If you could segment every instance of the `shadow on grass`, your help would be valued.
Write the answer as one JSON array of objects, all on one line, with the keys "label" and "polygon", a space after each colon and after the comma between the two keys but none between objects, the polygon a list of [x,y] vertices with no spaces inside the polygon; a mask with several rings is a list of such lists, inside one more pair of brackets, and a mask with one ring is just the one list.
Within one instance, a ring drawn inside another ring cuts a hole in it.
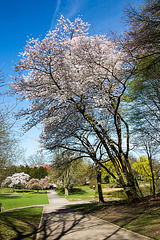
[{"label": "shadow on grass", "polygon": [[77,194],[82,195],[86,194],[86,191],[80,188],[74,188],[70,190],[70,194],[76,195]]},{"label": "shadow on grass", "polygon": [[3,195],[4,194],[0,195],[0,198],[1,200],[6,199],[10,199],[8,198],[13,199],[17,199],[22,197],[23,196],[18,196],[9,194],[5,194]]},{"label": "shadow on grass", "polygon": [[17,193],[32,193],[34,191],[30,190],[24,189],[26,190],[21,189],[23,190],[16,190]]},{"label": "shadow on grass", "polygon": [[[69,195],[85,195],[86,193],[86,191],[80,188],[73,188],[69,190]],[[61,194],[64,194],[65,193],[64,188],[58,188],[57,191],[58,192]]]},{"label": "shadow on grass", "polygon": [[72,205],[73,204],[68,205],[69,207],[74,208],[78,210],[82,211],[87,214],[93,212],[97,212],[95,211],[100,210],[107,207],[112,206],[118,206],[123,204],[127,204],[126,200],[116,200],[114,201],[109,201],[102,204],[97,202],[93,203],[80,204],[76,204]]},{"label": "shadow on grass", "polygon": [[130,204],[130,205],[125,202],[125,200],[119,200],[121,201],[117,201],[107,202],[103,204],[95,203],[84,204],[70,205],[68,206],[83,212],[83,213],[88,214],[88,213],[92,215],[96,216],[117,225],[121,228],[126,228],[128,229],[155,239],[160,239],[160,207],[159,202],[154,201],[153,205],[153,201],[137,203],[138,204]]},{"label": "shadow on grass", "polygon": [[0,222],[1,226],[0,233],[0,239],[4,240],[9,239],[15,240],[26,239],[34,240],[36,235],[38,231],[38,226],[41,214],[42,209],[42,207],[40,211],[39,209],[39,213],[37,210],[30,209],[16,210],[8,212],[2,212],[0,215]]}]

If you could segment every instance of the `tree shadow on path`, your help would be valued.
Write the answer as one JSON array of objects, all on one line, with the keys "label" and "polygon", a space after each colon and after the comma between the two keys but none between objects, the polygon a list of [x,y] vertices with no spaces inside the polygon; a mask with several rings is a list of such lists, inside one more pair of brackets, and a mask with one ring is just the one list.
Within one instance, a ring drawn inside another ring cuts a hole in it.
[{"label": "tree shadow on path", "polygon": [[100,240],[108,239],[114,236],[114,239],[119,239],[124,240],[131,239],[129,238],[123,237],[122,233],[118,233],[121,228],[117,226],[113,226],[113,224],[108,223],[105,221],[96,218],[91,216],[92,215],[86,215],[73,209],[69,208],[63,208],[56,211],[54,211],[50,213],[44,213],[43,216],[43,222],[40,229],[39,230],[40,234],[38,236],[37,240],[46,240],[44,239],[53,240],[57,240],[61,239],[68,240],[77,240],[81,239],[88,240],[90,239],[95,240],[102,239]]}]

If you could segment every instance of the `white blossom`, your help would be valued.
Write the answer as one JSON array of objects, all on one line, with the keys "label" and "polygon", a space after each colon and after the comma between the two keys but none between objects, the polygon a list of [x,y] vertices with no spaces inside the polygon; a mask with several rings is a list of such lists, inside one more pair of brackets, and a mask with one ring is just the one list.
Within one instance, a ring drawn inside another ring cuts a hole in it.
[{"label": "white blossom", "polygon": [[1,186],[4,187],[7,185],[9,186],[7,187],[11,187],[11,188],[19,186],[17,187],[24,187],[27,182],[27,179],[28,181],[30,177],[29,175],[24,173],[25,172],[20,172],[22,173],[16,173],[11,176],[8,177],[3,181]]}]

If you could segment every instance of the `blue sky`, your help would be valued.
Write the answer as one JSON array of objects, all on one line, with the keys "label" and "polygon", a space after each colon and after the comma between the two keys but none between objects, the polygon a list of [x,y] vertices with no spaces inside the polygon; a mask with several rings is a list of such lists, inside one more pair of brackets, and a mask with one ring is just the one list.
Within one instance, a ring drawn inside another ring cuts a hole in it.
[{"label": "blue sky", "polygon": [[[124,7],[129,5],[136,6],[144,3],[144,0],[73,0],[0,0],[0,30],[1,34],[0,41],[0,66],[7,82],[11,81],[9,75],[16,75],[13,71],[14,63],[19,60],[18,55],[23,49],[28,38],[29,37],[43,37],[49,30],[53,30],[61,14],[73,21],[75,17],[80,16],[85,21],[91,24],[91,33],[106,33],[110,31],[122,32],[125,29],[121,19]],[[26,157],[34,153],[38,148],[38,143],[34,140],[38,138],[40,130],[36,128],[24,135],[21,139],[21,144],[24,149],[26,149]],[[21,126],[21,122],[17,122],[16,127],[19,130]]]}]

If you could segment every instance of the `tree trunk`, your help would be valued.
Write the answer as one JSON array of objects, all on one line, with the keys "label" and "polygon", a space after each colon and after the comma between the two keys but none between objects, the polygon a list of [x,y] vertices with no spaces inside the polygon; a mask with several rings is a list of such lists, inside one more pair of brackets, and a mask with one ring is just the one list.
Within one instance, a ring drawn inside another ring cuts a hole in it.
[{"label": "tree trunk", "polygon": [[101,170],[99,164],[96,165],[97,175],[97,180],[98,190],[99,202],[104,203],[103,192],[102,194],[101,180]]},{"label": "tree trunk", "polygon": [[155,178],[153,170],[153,167],[152,160],[149,156],[148,158],[150,167],[152,178],[152,193],[154,198],[156,195],[156,190],[155,186],[156,182],[155,184]]},{"label": "tree trunk", "polygon": [[65,196],[68,196],[69,194],[68,189],[69,188],[65,187]]},{"label": "tree trunk", "polygon": [[[116,128],[117,132],[117,144],[113,141],[103,127],[97,122],[93,119],[82,109],[78,106],[78,109],[83,116],[90,124],[95,132],[97,136],[101,141],[102,144],[106,150],[107,153],[115,168],[118,178],[117,180],[119,183],[123,188],[126,193],[128,200],[128,201],[133,202],[139,200],[142,196],[142,194],[134,176],[132,172],[130,164],[128,160],[129,142],[129,131],[128,124],[126,123],[118,112],[118,109],[120,101],[119,97],[119,103],[118,102],[114,107],[114,103],[112,107],[115,113],[114,116],[114,124]],[[123,151],[122,144],[121,121],[125,124],[127,133],[127,150],[125,154]],[[118,144],[118,149],[117,147]]]}]

